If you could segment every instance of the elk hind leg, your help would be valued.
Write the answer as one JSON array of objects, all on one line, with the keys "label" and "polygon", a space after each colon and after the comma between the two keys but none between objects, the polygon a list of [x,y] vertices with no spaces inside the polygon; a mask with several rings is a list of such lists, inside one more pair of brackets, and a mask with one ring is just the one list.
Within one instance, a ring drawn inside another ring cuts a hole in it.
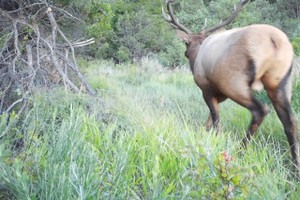
[{"label": "elk hind leg", "polygon": [[250,105],[244,106],[249,109],[252,115],[252,120],[247,130],[246,135],[243,140],[243,146],[246,147],[248,141],[250,140],[251,136],[253,136],[262,122],[265,116],[268,112],[268,111],[267,107],[260,102],[251,94],[251,101]]},{"label": "elk hind leg", "polygon": [[286,136],[287,136],[288,142],[290,146],[293,162],[297,170],[296,170],[298,178],[300,178],[300,173],[299,150],[299,142],[297,128],[297,121],[293,114],[291,107],[291,80],[288,74],[281,82],[278,88],[274,89],[267,89],[267,91],[268,95],[272,102],[278,116],[283,125]]},{"label": "elk hind leg", "polygon": [[240,87],[233,89],[235,90],[230,91],[231,96],[228,97],[230,98],[237,103],[246,108],[250,111],[252,116],[252,120],[246,132],[246,136],[244,137],[243,142],[244,147],[246,147],[247,143],[254,134],[262,122],[265,116],[268,112],[268,111],[267,107],[257,100],[252,93],[252,91],[250,87],[251,83],[247,82],[247,78],[241,79],[237,79],[240,81],[235,84],[240,86]]}]

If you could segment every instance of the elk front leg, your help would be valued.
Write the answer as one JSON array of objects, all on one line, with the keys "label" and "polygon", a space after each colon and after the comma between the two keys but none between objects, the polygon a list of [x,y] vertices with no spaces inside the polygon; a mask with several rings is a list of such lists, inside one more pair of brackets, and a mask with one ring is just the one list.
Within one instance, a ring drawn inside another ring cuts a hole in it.
[{"label": "elk front leg", "polygon": [[212,127],[213,123],[212,120],[212,116],[210,112],[206,123],[206,131],[209,131]]},{"label": "elk front leg", "polygon": [[[218,113],[219,113],[219,109],[218,104],[224,101],[225,99],[226,101],[226,97],[221,95],[217,96],[219,97],[212,97],[213,98],[212,101],[214,106]],[[213,121],[211,111],[210,113],[207,120],[206,126],[206,130],[208,131],[212,128],[213,124]],[[217,130],[218,132],[222,129],[221,128],[220,120],[217,125]],[[214,99],[216,98],[217,100],[217,101],[216,103]]]},{"label": "elk front leg", "polygon": [[218,99],[214,96],[213,96],[212,92],[208,91],[209,92],[203,92],[203,96],[206,103],[210,111],[210,114],[206,124],[206,128],[207,130],[211,129],[212,125],[219,133],[220,129],[220,125],[219,112]]}]

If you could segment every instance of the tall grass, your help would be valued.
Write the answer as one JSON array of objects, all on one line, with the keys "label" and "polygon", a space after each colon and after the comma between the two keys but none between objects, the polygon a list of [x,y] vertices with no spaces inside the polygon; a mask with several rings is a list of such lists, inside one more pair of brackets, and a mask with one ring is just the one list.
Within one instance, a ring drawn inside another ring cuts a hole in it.
[{"label": "tall grass", "polygon": [[[85,70],[91,85],[97,90],[100,97],[105,103],[105,107],[96,99],[82,95],[76,95],[59,89],[54,91],[37,93],[31,108],[21,123],[8,130],[0,141],[0,199],[203,199],[299,199],[299,184],[293,180],[290,154],[282,127],[273,109],[246,150],[240,150],[240,143],[251,117],[247,110],[229,101],[222,103],[220,108],[221,112],[222,133],[217,135],[212,131],[206,132],[203,126],[208,116],[208,110],[201,96],[201,92],[195,85],[189,71],[185,69],[170,71],[163,68],[156,61],[145,59],[141,63],[116,66],[109,62],[90,62]],[[0,131],[7,128],[4,116],[0,124]],[[13,148],[20,137],[22,142],[18,148]],[[232,160],[226,162],[227,154]],[[299,112],[295,114],[299,119]]]}]

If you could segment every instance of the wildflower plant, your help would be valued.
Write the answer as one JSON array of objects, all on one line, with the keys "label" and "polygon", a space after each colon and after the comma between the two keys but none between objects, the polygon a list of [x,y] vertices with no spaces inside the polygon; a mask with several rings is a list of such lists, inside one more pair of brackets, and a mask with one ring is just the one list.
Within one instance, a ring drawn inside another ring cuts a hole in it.
[{"label": "wildflower plant", "polygon": [[228,152],[224,151],[219,153],[217,157],[211,163],[206,157],[202,156],[199,159],[197,169],[189,174],[193,176],[188,177],[192,179],[195,185],[192,190],[191,197],[197,199],[223,199],[227,200],[232,199],[241,200],[246,199],[249,195],[250,191],[253,186],[252,182],[252,178],[257,171],[255,166],[253,167],[242,168],[241,166],[236,163],[235,157],[230,156]]}]

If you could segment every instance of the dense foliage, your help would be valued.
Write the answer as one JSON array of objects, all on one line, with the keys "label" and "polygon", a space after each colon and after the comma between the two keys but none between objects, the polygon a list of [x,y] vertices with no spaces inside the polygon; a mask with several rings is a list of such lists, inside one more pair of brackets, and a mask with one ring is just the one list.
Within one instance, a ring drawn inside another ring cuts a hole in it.
[{"label": "dense foliage", "polygon": [[[139,59],[147,55],[156,55],[165,66],[174,66],[182,64],[185,60],[182,52],[185,46],[178,41],[174,33],[167,23],[161,18],[161,8],[164,4],[164,0],[117,0],[113,1],[99,0],[85,0],[86,5],[84,6],[83,11],[88,12],[86,31],[91,35],[96,38],[98,42],[90,52],[90,56],[98,58],[110,59],[112,58],[117,62],[131,61],[133,59]],[[267,23],[278,27],[288,34],[293,43],[298,54],[300,31],[300,10],[298,0],[252,0],[244,9],[233,23],[226,28],[243,26],[255,23]],[[237,0],[224,0],[220,1],[204,0],[191,0],[179,1],[179,0],[174,3],[175,12],[181,23],[195,32],[199,32],[203,26],[206,18],[208,27],[220,22],[220,20],[225,19],[232,13]],[[84,3],[82,1],[68,0],[78,7]]]},{"label": "dense foliage", "polygon": [[[145,56],[154,56],[158,58],[164,66],[177,66],[186,62],[183,52],[184,50],[184,44],[178,40],[173,31],[163,19],[161,15],[161,7],[165,5],[163,0],[84,0],[55,0],[48,3],[71,12],[81,20],[68,23],[61,21],[69,35],[79,38],[87,35],[96,38],[96,44],[82,52],[93,58],[109,59],[113,59],[116,63],[129,61],[138,60]],[[255,23],[267,23],[278,27],[288,34],[289,38],[293,41],[293,45],[297,54],[299,54],[300,20],[300,8],[298,0],[252,0],[244,9],[236,19],[234,23],[230,24],[227,28],[249,25]],[[174,4],[175,12],[181,23],[195,32],[199,32],[203,26],[205,19],[207,19],[207,26],[211,26],[227,18],[232,12],[238,0],[224,0],[220,1],[206,0],[187,0],[183,1],[177,0]]]}]

